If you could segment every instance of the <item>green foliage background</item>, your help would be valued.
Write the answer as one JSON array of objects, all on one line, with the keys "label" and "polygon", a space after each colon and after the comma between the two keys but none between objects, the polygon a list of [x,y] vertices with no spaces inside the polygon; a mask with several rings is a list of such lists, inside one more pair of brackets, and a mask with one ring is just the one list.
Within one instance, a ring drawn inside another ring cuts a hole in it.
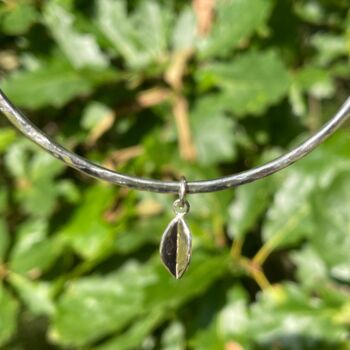
[{"label": "green foliage background", "polygon": [[[350,132],[346,126],[307,158],[269,178],[225,192],[190,196],[191,210],[188,221],[193,233],[194,249],[191,267],[180,282],[170,277],[159,261],[158,248],[162,232],[171,218],[173,196],[131,191],[95,181],[69,169],[15,132],[3,117],[0,124],[0,348],[5,349],[92,349],[96,350],[159,349],[167,350],[316,349],[350,349]],[[176,179],[184,173],[189,180],[211,178],[247,169],[277,156],[295,145],[327,121],[349,94],[350,17],[349,0],[216,0],[214,16],[207,29],[199,28],[205,13],[188,1],[56,0],[3,0],[0,5],[0,53],[1,87],[10,97],[39,127],[74,151],[123,173],[162,179]]]}]

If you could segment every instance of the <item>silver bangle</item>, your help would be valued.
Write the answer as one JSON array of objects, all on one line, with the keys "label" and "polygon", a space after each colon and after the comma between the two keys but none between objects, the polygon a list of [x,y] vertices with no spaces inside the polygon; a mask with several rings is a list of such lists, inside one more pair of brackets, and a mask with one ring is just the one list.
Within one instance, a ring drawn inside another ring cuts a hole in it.
[{"label": "silver bangle", "polygon": [[[67,165],[87,175],[115,184],[133,189],[164,193],[178,193],[181,185],[178,181],[163,181],[143,178],[121,174],[98,165],[66,149],[48,137],[45,133],[40,130],[20,111],[11,103],[4,93],[0,89],[0,110],[15,127],[31,140],[58,159],[62,161]],[[332,119],[325,124],[321,129],[298,146],[281,156],[263,165],[235,174],[210,180],[192,181],[186,183],[186,193],[198,193],[213,192],[227,189],[258,180],[287,167],[308,154],[319,145],[339,127],[350,115],[350,96]]]}]

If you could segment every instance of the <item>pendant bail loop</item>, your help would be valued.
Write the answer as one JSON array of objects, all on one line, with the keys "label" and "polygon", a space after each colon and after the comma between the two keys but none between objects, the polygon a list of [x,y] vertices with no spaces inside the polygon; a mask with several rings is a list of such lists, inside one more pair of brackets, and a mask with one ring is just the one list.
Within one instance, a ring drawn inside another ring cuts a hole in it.
[{"label": "pendant bail loop", "polygon": [[182,205],[185,203],[185,197],[187,189],[187,181],[185,177],[183,176],[181,176],[180,181],[179,190],[178,195],[179,193],[179,199]]},{"label": "pendant bail loop", "polygon": [[173,206],[173,208],[175,213],[179,215],[183,215],[188,213],[190,209],[190,207],[189,202],[185,199],[187,188],[187,181],[186,179],[183,175],[180,180],[178,195],[180,197],[174,201]]}]

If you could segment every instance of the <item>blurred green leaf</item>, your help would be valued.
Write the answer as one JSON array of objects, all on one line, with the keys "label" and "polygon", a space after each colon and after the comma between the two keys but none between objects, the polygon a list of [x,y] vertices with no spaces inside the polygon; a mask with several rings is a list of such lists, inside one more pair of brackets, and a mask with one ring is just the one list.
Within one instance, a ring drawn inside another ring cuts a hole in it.
[{"label": "blurred green leaf", "polygon": [[250,331],[256,344],[265,349],[271,348],[277,341],[286,350],[298,348],[303,349],[307,348],[316,349],[341,348],[345,346],[347,342],[347,332],[345,327],[341,327],[334,319],[338,309],[332,309],[332,307],[316,297],[309,296],[294,284],[285,284],[260,293],[257,301],[252,307],[252,316],[249,326]]},{"label": "blurred green leaf", "polygon": [[9,277],[9,281],[16,290],[20,297],[31,312],[35,315],[52,315],[55,309],[54,303],[52,299],[51,293],[51,285],[46,282],[33,282],[19,274],[11,273]]},{"label": "blurred green leaf", "polygon": [[[173,280],[159,260],[158,248],[161,235],[172,216],[173,195],[135,191],[97,183],[64,165],[12,130],[6,120],[0,119],[0,348],[11,350],[37,349],[152,350],[156,349],[223,350],[349,350],[350,303],[349,292],[348,185],[350,166],[350,136],[348,124],[304,159],[274,176],[227,191],[189,196],[191,211],[187,218],[193,237],[193,261],[183,280]],[[348,96],[349,74],[349,0],[220,0],[216,1],[110,0],[79,1],[69,0],[7,0],[0,3],[0,65],[1,87],[41,130],[79,154],[117,172],[139,177],[174,181],[184,174],[193,181],[228,176],[271,160],[297,145],[329,119]],[[190,162],[178,149],[194,145],[197,157]],[[179,117],[175,112],[178,97],[188,106],[188,112]]]},{"label": "blurred green leaf", "polygon": [[4,162],[7,169],[11,175],[17,178],[23,178],[27,176],[29,158],[28,145],[27,141],[20,140],[10,147],[5,155]]},{"label": "blurred green leaf", "polygon": [[8,203],[8,198],[9,192],[7,188],[1,187],[0,190],[0,215],[1,215],[6,212]]},{"label": "blurred green leaf", "polygon": [[[97,15],[98,24],[104,34],[110,41],[115,49],[129,62],[135,62],[144,59],[141,55],[137,57],[136,49],[133,42],[133,29],[131,24],[127,20],[127,10],[125,1],[114,2],[110,0],[100,0],[98,3]],[[118,22],[118,26],[114,25]]]},{"label": "blurred green leaf", "polygon": [[94,350],[114,350],[118,347],[118,350],[131,350],[137,348],[144,340],[166,317],[164,314],[164,311],[158,311],[152,312],[142,318],[136,320],[130,328],[125,332],[105,342],[100,346],[94,347]]},{"label": "blurred green leaf", "polygon": [[297,2],[295,7],[296,11],[297,14],[304,20],[312,23],[319,24],[323,23],[325,16],[324,9],[320,3],[313,1],[300,1],[298,2]]},{"label": "blurred green leaf", "polygon": [[320,65],[324,66],[328,64],[332,61],[341,57],[349,57],[350,53],[347,47],[347,39],[345,36],[329,34],[316,34],[312,39],[313,46],[317,48],[318,55],[317,60]]},{"label": "blurred green leaf", "polygon": [[139,28],[137,34],[139,42],[142,43],[142,48],[152,57],[160,60],[167,50],[168,43],[169,27],[171,16],[166,6],[161,6],[158,1],[150,0],[145,1],[141,1],[137,11],[135,14],[135,28]]},{"label": "blurred green leaf", "polygon": [[201,256],[197,255],[192,263],[191,269],[184,279],[178,282],[172,279],[164,269],[159,260],[158,256],[142,266],[134,263],[130,263],[121,268],[118,273],[102,277],[93,277],[82,279],[73,283],[59,301],[54,321],[54,326],[51,330],[51,339],[62,344],[81,346],[96,340],[112,332],[123,329],[134,319],[151,312],[155,313],[175,308],[204,291],[206,287],[224,274],[226,256],[207,258],[206,254]]},{"label": "blurred green leaf", "polygon": [[308,244],[302,250],[294,252],[292,255],[293,262],[295,263],[298,268],[297,270],[297,274],[299,281],[303,283],[306,287],[311,288],[326,282],[328,276],[327,268],[325,263],[314,248]]},{"label": "blurred green leaf", "polygon": [[82,127],[86,130],[91,130],[95,128],[106,116],[106,115],[110,115],[113,111],[105,105],[99,102],[94,102],[94,101],[89,103],[84,112],[83,117],[81,123]]},{"label": "blurred green leaf", "polygon": [[24,211],[38,217],[47,217],[53,210],[55,206],[57,197],[60,193],[59,188],[53,185],[54,178],[62,172],[64,168],[63,164],[53,157],[26,141],[21,140],[11,145],[5,159],[7,168],[16,179],[18,188],[17,199]]},{"label": "blurred green leaf", "polygon": [[[193,255],[191,267],[184,278],[179,281],[174,280],[164,269],[164,267],[160,262],[157,254],[154,265],[156,275],[159,277],[146,287],[147,298],[146,299],[146,310],[177,308],[185,302],[199,295],[204,291],[218,279],[227,272],[228,266],[228,258],[224,251],[219,255],[211,255],[199,252]],[[161,283],[162,288],[158,288]]]},{"label": "blurred green leaf", "polygon": [[216,325],[214,322],[211,327],[209,327],[198,334],[196,336],[191,342],[192,348],[196,349],[207,350],[221,350],[226,346],[222,338],[221,340],[216,331]]},{"label": "blurred green leaf", "polygon": [[51,61],[47,62],[36,69],[31,71],[22,70],[14,73],[2,81],[2,88],[15,103],[23,107],[30,109],[37,109],[46,106],[53,106],[57,108],[62,106],[73,98],[85,96],[92,92],[94,87],[99,84],[101,78],[105,83],[116,77],[114,72],[77,71],[63,59],[57,58]]},{"label": "blurred green leaf", "polygon": [[53,2],[49,2],[45,7],[44,17],[46,24],[57,42],[59,46],[73,66],[78,69],[85,67],[105,68],[108,64],[107,59],[99,48],[95,39],[91,34],[81,34],[77,32],[73,26],[74,24],[74,17],[67,11],[64,8]]},{"label": "blurred green leaf", "polygon": [[8,246],[9,248],[9,243],[10,243],[8,230],[6,221],[1,217],[1,213],[0,215],[0,267],[3,262],[4,262],[4,258],[7,252]]},{"label": "blurred green leaf", "polygon": [[17,324],[18,302],[14,298],[4,287],[3,283],[1,281],[0,286],[0,346],[6,344],[14,334],[16,332]]},{"label": "blurred green leaf", "polygon": [[8,128],[4,128],[0,129],[0,153],[4,152],[11,144],[15,139],[16,138],[16,134],[15,130]]},{"label": "blurred green leaf", "polygon": [[[132,67],[141,67],[147,65],[152,60],[160,60],[164,54],[167,46],[167,35],[168,31],[167,26],[169,18],[168,12],[155,1],[142,1],[137,9],[132,16],[128,14],[126,1],[98,0],[97,22],[102,32],[111,43],[118,54],[122,56],[128,65]],[[118,22],[118,26],[114,25]]]},{"label": "blurred green leaf", "polygon": [[76,203],[78,202],[80,198],[80,194],[77,188],[77,187],[72,181],[68,180],[61,180],[57,185],[57,193],[64,198],[69,202],[72,203]]},{"label": "blurred green leaf", "polygon": [[162,350],[181,350],[185,349],[185,342],[184,335],[185,337],[184,330],[185,332],[184,327],[180,322],[173,321],[167,328],[163,333],[161,338]]},{"label": "blurred green leaf", "polygon": [[236,189],[236,197],[229,207],[229,224],[228,229],[231,238],[239,239],[243,239],[247,232],[253,229],[262,213],[267,209],[270,203],[271,189],[271,179],[265,179],[245,185]]},{"label": "blurred green leaf", "polygon": [[263,225],[262,232],[265,241],[271,240],[274,246],[282,247],[287,245],[294,244],[307,237],[311,238],[319,232],[317,228],[319,219],[312,216],[313,208],[311,197],[316,193],[323,193],[335,180],[338,175],[348,171],[350,167],[348,156],[349,144],[350,140],[346,133],[340,133],[327,142],[316,150],[310,155],[291,168],[285,171],[285,179],[276,193],[272,204],[269,208]]},{"label": "blurred green leaf", "polygon": [[195,106],[191,113],[191,123],[193,130],[197,154],[199,162],[206,165],[224,161],[232,160],[236,155],[234,131],[234,125],[233,120],[229,118],[223,113],[220,101],[213,96],[208,96],[201,99]]},{"label": "blurred green leaf", "polygon": [[333,184],[324,191],[315,193],[313,197],[313,210],[315,225],[315,232],[318,232],[311,238],[311,245],[327,266],[332,277],[344,281],[350,281],[350,257],[348,253],[350,249],[349,220],[348,210],[350,203],[350,189],[347,175],[341,175],[334,180]]},{"label": "blurred green leaf", "polygon": [[269,208],[263,225],[262,232],[264,241],[271,241],[275,247],[281,247],[299,242],[302,239],[311,234],[314,228],[312,220],[310,218],[311,208],[309,200],[310,192],[315,189],[316,180],[311,177],[307,177],[304,173],[297,171],[290,171],[286,179],[276,193],[272,204]]},{"label": "blurred green leaf", "polygon": [[201,58],[206,58],[216,56],[223,56],[227,55],[235,48],[243,43],[243,41],[248,39],[254,32],[265,24],[268,18],[272,5],[272,1],[254,0],[219,0],[217,8],[217,19],[214,24],[211,34],[208,38],[201,40],[199,44]]},{"label": "blurred green leaf", "polygon": [[37,21],[39,17],[37,12],[32,2],[28,0],[18,0],[20,1],[5,3],[0,5],[0,30],[6,34],[11,35],[17,35],[22,34],[29,30],[32,25]]},{"label": "blurred green leaf", "polygon": [[121,254],[129,254],[135,252],[147,243],[154,243],[158,244],[160,238],[161,232],[165,229],[166,223],[164,218],[156,218],[148,218],[136,220],[132,220],[132,223],[125,228],[126,229],[122,228],[119,230],[114,242],[115,247],[115,251]]},{"label": "blurred green leaf", "polygon": [[316,97],[321,98],[325,98],[333,95],[335,87],[333,79],[330,73],[322,68],[318,68],[314,66],[305,67],[296,74],[296,82],[301,89]]},{"label": "blurred green leaf", "polygon": [[279,57],[276,52],[271,51],[265,52],[255,52],[251,52],[239,55],[232,63],[214,63],[206,65],[197,73],[198,81],[204,87],[210,88],[217,87],[223,91],[218,95],[218,99],[225,108],[240,116],[246,114],[253,114],[260,115],[270,106],[276,103],[287,94],[289,86],[290,80],[288,72],[283,62]]},{"label": "blurred green leaf", "polygon": [[92,277],[78,281],[70,285],[67,291],[59,301],[56,315],[54,321],[54,327],[51,331],[51,338],[56,342],[78,346],[88,343],[100,337],[124,327],[135,317],[142,314],[144,294],[141,288],[148,281],[149,275],[137,280],[137,268],[135,271],[135,266],[129,266],[115,275],[100,277]]},{"label": "blurred green leaf", "polygon": [[68,221],[63,226],[58,233],[67,243],[73,247],[76,252],[86,258],[92,258],[96,257],[105,249],[111,246],[115,235],[113,226],[107,223],[103,216],[104,211],[113,201],[115,193],[112,187],[104,184],[92,187],[86,192],[79,205]]},{"label": "blurred green leaf", "polygon": [[55,237],[47,237],[47,230],[48,232],[47,222],[42,219],[38,219],[34,221],[29,221],[21,225],[18,230],[16,242],[11,252],[9,264],[11,270],[18,273],[31,275],[33,278],[38,277],[51,266],[61,252],[62,246],[61,242]]},{"label": "blurred green leaf", "polygon": [[186,49],[190,49],[194,47],[196,39],[196,20],[195,15],[191,7],[185,7],[180,14],[174,26],[174,30],[172,34],[172,46],[174,51],[178,51]]},{"label": "blurred green leaf", "polygon": [[244,291],[239,285],[236,285],[227,292],[227,301],[224,307],[215,314],[215,317],[206,329],[199,330],[191,340],[191,344],[195,349],[212,350],[218,350],[224,348],[225,346],[229,347],[229,343],[236,345],[236,349],[241,349],[241,342],[246,334],[248,326],[249,318],[247,306],[247,296]]}]

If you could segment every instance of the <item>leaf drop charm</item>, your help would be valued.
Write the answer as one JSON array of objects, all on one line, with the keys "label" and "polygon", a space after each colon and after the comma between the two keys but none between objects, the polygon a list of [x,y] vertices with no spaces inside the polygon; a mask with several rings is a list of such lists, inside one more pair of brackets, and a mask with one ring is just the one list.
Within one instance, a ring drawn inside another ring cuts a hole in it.
[{"label": "leaf drop charm", "polygon": [[183,218],[183,215],[177,215],[170,223],[166,229],[163,235],[160,247],[160,253],[162,261],[171,274],[177,279],[178,279],[183,275],[187,268],[189,264],[191,256],[191,249],[192,243],[191,234],[188,226]]},{"label": "leaf drop charm", "polygon": [[192,240],[190,229],[184,219],[184,215],[189,212],[190,206],[187,200],[185,200],[186,187],[187,187],[186,179],[182,176],[179,191],[179,199],[176,200],[173,205],[173,209],[176,214],[175,218],[169,223],[163,235],[160,246],[160,253],[162,261],[170,273],[178,280],[184,273],[189,265],[191,256]]}]

